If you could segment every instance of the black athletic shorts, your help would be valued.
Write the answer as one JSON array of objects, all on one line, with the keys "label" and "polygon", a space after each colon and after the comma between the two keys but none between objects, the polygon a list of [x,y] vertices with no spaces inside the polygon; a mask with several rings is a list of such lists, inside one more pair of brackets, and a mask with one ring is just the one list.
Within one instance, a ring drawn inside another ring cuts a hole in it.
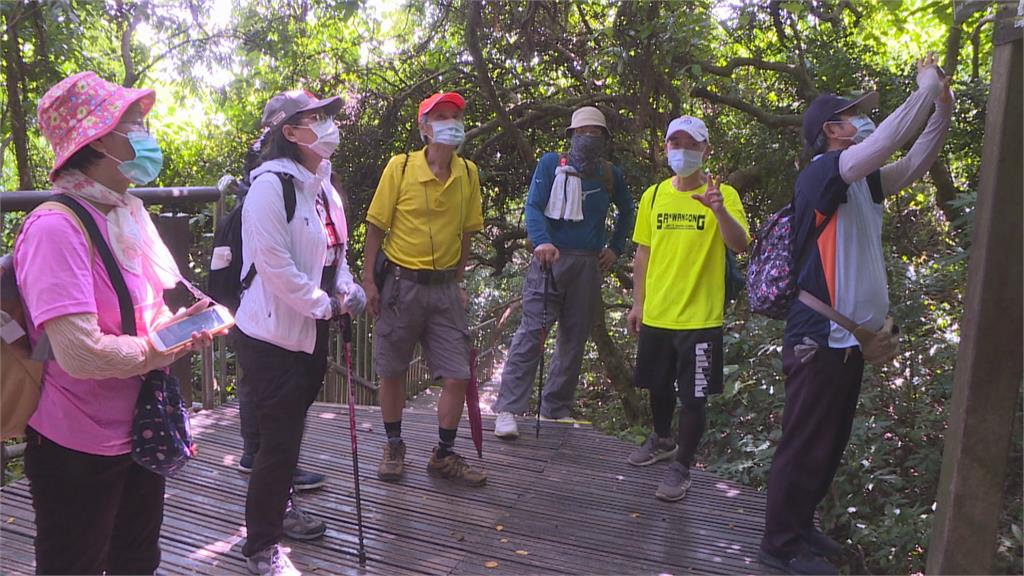
[{"label": "black athletic shorts", "polygon": [[635,386],[651,390],[655,394],[663,396],[676,392],[682,402],[721,393],[723,389],[723,331],[721,327],[695,330],[670,330],[641,325],[639,336],[635,378]]}]

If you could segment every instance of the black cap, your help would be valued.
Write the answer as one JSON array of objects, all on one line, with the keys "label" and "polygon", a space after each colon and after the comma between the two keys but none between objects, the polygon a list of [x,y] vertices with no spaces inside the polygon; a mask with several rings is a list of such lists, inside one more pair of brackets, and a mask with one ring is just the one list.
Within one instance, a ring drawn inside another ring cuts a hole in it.
[{"label": "black cap", "polygon": [[844,98],[828,93],[818,96],[808,107],[803,116],[803,124],[802,128],[805,146],[809,147],[813,145],[824,124],[836,115],[851,108],[871,109],[877,107],[879,99],[879,93],[872,91],[853,99]]}]

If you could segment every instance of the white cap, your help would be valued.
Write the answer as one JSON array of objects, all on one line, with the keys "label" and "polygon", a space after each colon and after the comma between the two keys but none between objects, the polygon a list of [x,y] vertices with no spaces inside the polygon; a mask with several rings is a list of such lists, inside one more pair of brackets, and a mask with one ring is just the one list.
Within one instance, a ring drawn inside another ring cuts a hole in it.
[{"label": "white cap", "polygon": [[666,143],[675,132],[682,131],[686,132],[699,142],[704,142],[708,141],[708,131],[704,122],[697,118],[690,116],[681,116],[671,121],[666,132],[665,139]]}]

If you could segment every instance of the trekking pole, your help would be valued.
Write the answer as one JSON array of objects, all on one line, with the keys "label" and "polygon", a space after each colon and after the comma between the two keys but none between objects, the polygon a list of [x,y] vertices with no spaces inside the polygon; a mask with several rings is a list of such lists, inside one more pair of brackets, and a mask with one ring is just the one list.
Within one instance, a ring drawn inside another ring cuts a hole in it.
[{"label": "trekking pole", "polygon": [[540,368],[538,376],[538,390],[537,411],[535,429],[535,438],[539,438],[539,434],[541,425],[541,417],[542,395],[545,367],[545,347],[547,335],[547,323],[549,288],[549,277],[551,274],[550,266],[542,263],[541,268],[544,275],[543,282],[543,296],[541,320],[540,361]]},{"label": "trekking pole", "polygon": [[358,558],[360,566],[366,566],[366,556],[363,529],[363,522],[357,444],[356,420],[355,415],[355,395],[352,383],[351,365],[352,333],[352,319],[350,314],[344,314],[340,320],[342,336],[345,350],[346,372],[346,384],[348,392],[348,407],[349,423],[357,516],[358,538]]}]

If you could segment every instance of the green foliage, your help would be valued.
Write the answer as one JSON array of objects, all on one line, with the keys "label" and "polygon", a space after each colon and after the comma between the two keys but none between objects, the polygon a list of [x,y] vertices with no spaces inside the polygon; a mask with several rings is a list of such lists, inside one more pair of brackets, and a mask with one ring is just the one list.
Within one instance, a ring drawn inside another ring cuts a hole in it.
[{"label": "green foliage", "polygon": [[[35,124],[35,106],[46,90],[67,75],[90,68],[110,80],[155,88],[159,95],[150,119],[167,158],[160,186],[212,185],[224,172],[241,176],[244,152],[257,137],[263,105],[277,91],[301,87],[322,95],[341,94],[347,103],[340,117],[342,143],[332,162],[347,191],[352,232],[351,264],[360,271],[365,214],[382,168],[391,156],[419,147],[415,108],[421,99],[438,90],[459,90],[468,99],[465,155],[481,166],[486,227],[473,244],[472,316],[477,319],[517,296],[529,254],[522,238],[522,209],[535,158],[542,152],[567,148],[564,129],[574,108],[589,103],[603,108],[612,129],[611,158],[623,169],[635,200],[651,182],[666,175],[662,132],[671,118],[688,112],[705,118],[714,150],[709,168],[737,184],[754,228],[791,197],[800,151],[799,114],[818,92],[880,91],[882,118],[913,90],[913,60],[928,50],[944,50],[952,25],[951,2],[931,0],[721,0],[528,2],[410,1],[389,6],[355,0],[125,0],[14,0],[0,3],[5,64],[9,35],[16,30],[24,78],[16,86],[28,128],[24,135],[32,183],[43,189],[53,156]],[[991,28],[983,25],[977,45],[967,37],[987,14],[983,9],[965,21],[954,82],[958,103],[944,159],[954,190],[943,192],[928,178],[889,201],[885,231],[892,308],[903,329],[905,348],[893,364],[867,373],[846,461],[819,513],[824,527],[854,550],[843,564],[849,572],[906,573],[923,571],[959,333],[988,92]],[[715,472],[763,489],[779,432],[784,395],[780,323],[749,315],[742,301],[727,311],[725,394],[713,400],[701,464]],[[647,435],[650,420],[630,418],[594,344],[589,345],[575,413],[605,430],[637,443]],[[999,572],[1022,573],[1021,426],[1014,435],[998,549]],[[629,305],[629,248],[604,289],[608,332],[627,365],[635,356],[635,340],[626,332],[625,313]],[[188,264],[195,279],[203,283],[215,211],[213,205],[187,207],[193,238]],[[19,188],[9,90],[0,95],[0,191]],[[0,252],[9,251],[20,215],[4,214]],[[496,121],[496,110],[506,111],[518,134]],[[479,40],[479,59],[468,46],[474,31]],[[481,75],[495,87],[493,100]]]}]

